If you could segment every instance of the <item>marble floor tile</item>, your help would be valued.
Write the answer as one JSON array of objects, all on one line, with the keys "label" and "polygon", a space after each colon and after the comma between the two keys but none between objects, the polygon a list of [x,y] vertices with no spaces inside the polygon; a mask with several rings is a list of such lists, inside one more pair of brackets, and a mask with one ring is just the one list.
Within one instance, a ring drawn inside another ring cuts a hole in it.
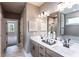
[{"label": "marble floor tile", "polygon": [[31,53],[28,53],[24,52],[24,50],[16,45],[8,47],[7,48],[4,55],[6,56],[4,57],[32,57]]}]

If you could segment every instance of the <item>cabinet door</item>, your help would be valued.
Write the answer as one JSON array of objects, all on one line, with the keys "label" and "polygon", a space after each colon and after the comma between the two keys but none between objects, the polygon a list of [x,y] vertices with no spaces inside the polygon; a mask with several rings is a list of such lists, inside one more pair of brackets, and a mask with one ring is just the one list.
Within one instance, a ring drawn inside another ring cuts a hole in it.
[{"label": "cabinet door", "polygon": [[39,53],[39,57],[44,57],[46,56],[42,53]]},{"label": "cabinet door", "polygon": [[45,56],[46,57],[52,57],[50,54],[46,53]]},{"label": "cabinet door", "polygon": [[39,44],[39,57],[45,57],[45,47]]},{"label": "cabinet door", "polygon": [[37,57],[38,57],[38,44],[36,42],[32,41],[31,42],[31,50],[32,56]]},{"label": "cabinet door", "polygon": [[64,57],[59,54],[46,48],[46,51],[45,56],[48,57]]}]

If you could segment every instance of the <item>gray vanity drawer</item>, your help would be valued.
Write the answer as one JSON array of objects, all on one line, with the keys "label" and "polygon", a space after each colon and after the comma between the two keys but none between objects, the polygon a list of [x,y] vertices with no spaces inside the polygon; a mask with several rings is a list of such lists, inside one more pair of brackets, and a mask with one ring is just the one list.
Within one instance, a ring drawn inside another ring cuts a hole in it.
[{"label": "gray vanity drawer", "polygon": [[45,54],[41,53],[39,53],[39,57],[45,57]]},{"label": "gray vanity drawer", "polygon": [[42,56],[40,57],[45,56],[45,47],[39,44],[39,56]]},{"label": "gray vanity drawer", "polygon": [[63,57],[57,53],[46,48],[45,56],[48,57]]}]

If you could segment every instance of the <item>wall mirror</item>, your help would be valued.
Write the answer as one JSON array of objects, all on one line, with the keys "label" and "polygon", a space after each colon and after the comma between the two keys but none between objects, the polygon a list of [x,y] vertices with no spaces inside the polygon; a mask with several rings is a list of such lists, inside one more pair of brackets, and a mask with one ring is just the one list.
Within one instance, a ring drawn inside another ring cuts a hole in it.
[{"label": "wall mirror", "polygon": [[74,3],[76,4],[73,4],[70,8],[66,7],[61,11],[60,12],[60,34],[63,35],[67,38],[69,38],[73,41],[79,43],[79,2],[78,4]]},{"label": "wall mirror", "polygon": [[54,31],[56,35],[57,34],[57,30],[58,18],[58,12],[55,12],[51,14],[47,17],[47,33],[48,35],[51,34],[53,35]]},{"label": "wall mirror", "polygon": [[[66,8],[68,7],[64,8],[65,9],[61,11],[61,34],[66,35],[79,36],[79,30],[78,32],[79,26],[79,4],[74,4],[74,6],[73,4],[71,8]],[[63,32],[63,33],[62,34],[62,32]]]}]

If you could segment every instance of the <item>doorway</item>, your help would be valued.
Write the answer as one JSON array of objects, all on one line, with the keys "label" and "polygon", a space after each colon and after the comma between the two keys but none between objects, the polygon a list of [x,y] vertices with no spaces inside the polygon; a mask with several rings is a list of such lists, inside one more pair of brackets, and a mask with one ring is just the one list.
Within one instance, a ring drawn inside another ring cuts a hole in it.
[{"label": "doorway", "polygon": [[18,43],[18,20],[7,20],[7,46],[11,46],[19,44]]}]

